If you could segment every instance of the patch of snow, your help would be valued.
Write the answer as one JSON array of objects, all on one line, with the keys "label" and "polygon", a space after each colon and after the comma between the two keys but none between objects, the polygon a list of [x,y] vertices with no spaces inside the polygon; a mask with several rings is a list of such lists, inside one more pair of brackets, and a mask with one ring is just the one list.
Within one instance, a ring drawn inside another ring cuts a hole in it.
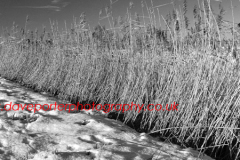
[{"label": "patch of snow", "polygon": [[[118,121],[106,118],[104,115],[95,113],[91,111],[83,111],[75,113],[68,113],[68,110],[64,111],[53,110],[47,111],[42,110],[34,112],[25,109],[6,111],[4,109],[4,105],[9,103],[16,104],[43,104],[67,104],[67,102],[53,97],[46,93],[41,94],[4,79],[0,77],[0,159],[7,157],[14,159],[25,159],[36,160],[71,159],[81,160],[89,159],[93,159],[108,160],[106,159],[129,160],[150,160],[169,159],[173,160],[178,159],[195,160],[199,159],[199,152],[190,148],[186,149],[182,149],[177,145],[158,141],[145,133],[139,133],[129,127]],[[201,155],[201,159],[213,160],[209,156]]]}]

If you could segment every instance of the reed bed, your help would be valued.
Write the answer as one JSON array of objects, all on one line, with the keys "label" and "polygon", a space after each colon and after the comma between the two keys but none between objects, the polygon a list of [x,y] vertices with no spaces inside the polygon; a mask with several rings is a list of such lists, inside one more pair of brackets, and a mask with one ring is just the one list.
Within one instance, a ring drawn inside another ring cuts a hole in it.
[{"label": "reed bed", "polygon": [[[104,104],[144,104],[144,109],[150,104],[170,104],[174,102],[178,104],[178,111],[143,111],[139,112],[134,110],[124,112],[112,110],[109,114],[113,112],[124,115],[124,122],[139,122],[139,128],[153,135],[162,137],[166,140],[180,144],[185,147],[190,146],[202,152],[206,152],[213,157],[225,159],[239,159],[239,152],[240,106],[239,101],[240,85],[238,49],[239,39],[239,32],[236,26],[223,21],[223,9],[220,5],[220,11],[216,16],[211,9],[209,0],[200,1],[199,5],[194,7],[194,26],[190,27],[190,23],[187,17],[187,1],[184,0],[182,11],[177,8],[165,18],[158,13],[160,6],[147,5],[143,0],[142,7],[147,7],[148,15],[141,16],[130,13],[134,3],[130,3],[126,17],[120,17],[114,20],[111,13],[111,5],[105,9],[106,13],[100,12],[100,19],[108,19],[110,28],[98,25],[92,32],[85,21],[85,14],[81,15],[79,19],[75,19],[70,29],[66,28],[64,32],[60,32],[56,24],[51,21],[51,32],[27,31],[26,27],[21,29],[14,24],[10,30],[4,32],[0,48],[0,76],[12,80],[39,91],[47,91],[61,98],[69,100],[73,103],[85,101],[92,101]],[[157,26],[157,18],[164,20],[164,24]],[[225,158],[221,151],[227,153]],[[228,39],[226,35],[232,35]],[[26,26],[29,20],[27,17]]]}]

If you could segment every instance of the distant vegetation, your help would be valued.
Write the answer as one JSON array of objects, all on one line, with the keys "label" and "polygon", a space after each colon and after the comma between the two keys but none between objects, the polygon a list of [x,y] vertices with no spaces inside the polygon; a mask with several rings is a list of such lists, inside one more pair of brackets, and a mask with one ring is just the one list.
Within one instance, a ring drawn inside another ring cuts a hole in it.
[{"label": "distant vegetation", "polygon": [[[136,110],[124,112],[124,122],[137,122],[141,124],[138,130],[161,136],[166,140],[180,144],[185,147],[191,146],[200,151],[206,152],[213,157],[225,159],[239,159],[240,111],[240,100],[239,47],[239,27],[233,18],[231,23],[224,20],[224,9],[219,2],[219,14],[213,11],[209,0],[203,0],[190,11],[194,16],[193,23],[187,18],[187,0],[184,0],[181,10],[171,2],[175,9],[165,17],[159,15],[159,6],[149,6],[144,1],[140,2],[143,8],[147,8],[148,14],[141,13],[137,14],[132,13],[133,3],[130,3],[125,17],[112,18],[112,3],[98,14],[101,19],[108,19],[110,28],[98,25],[92,32],[88,26],[83,13],[79,19],[75,19],[70,29],[66,28],[64,32],[59,31],[57,23],[51,22],[51,32],[28,31],[27,26],[29,19],[27,18],[25,27],[19,28],[15,23],[2,37],[0,48],[0,75],[8,79],[14,80],[24,85],[40,91],[48,91],[61,98],[68,99],[73,103],[85,101],[92,101],[104,104],[132,104],[145,104],[145,108],[150,104],[170,104],[174,102],[179,103],[178,110],[174,112],[162,111],[143,111],[139,114]],[[164,23],[158,24],[160,18]]]}]

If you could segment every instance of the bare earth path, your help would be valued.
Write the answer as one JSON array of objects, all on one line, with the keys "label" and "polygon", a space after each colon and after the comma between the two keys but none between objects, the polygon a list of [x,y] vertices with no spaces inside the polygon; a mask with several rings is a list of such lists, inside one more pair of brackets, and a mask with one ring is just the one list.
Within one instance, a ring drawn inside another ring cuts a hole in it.
[{"label": "bare earth path", "polygon": [[158,160],[162,159],[171,160],[184,159],[184,160],[207,159],[212,159],[202,155],[192,149],[185,149],[173,144],[161,142],[151,137],[139,133],[118,121],[113,120],[106,118],[102,115],[95,113],[82,112],[76,113],[69,113],[62,111],[55,110],[49,111],[45,111],[41,110],[33,115],[33,111],[29,111],[21,108],[17,111],[7,111],[3,108],[7,104],[20,104],[24,105],[33,104],[53,104],[57,101],[57,104],[66,104],[67,102],[57,99],[45,93],[37,93],[0,77],[0,159],[5,160],[23,160],[27,159],[36,160],[68,160],[102,159],[117,160]]}]

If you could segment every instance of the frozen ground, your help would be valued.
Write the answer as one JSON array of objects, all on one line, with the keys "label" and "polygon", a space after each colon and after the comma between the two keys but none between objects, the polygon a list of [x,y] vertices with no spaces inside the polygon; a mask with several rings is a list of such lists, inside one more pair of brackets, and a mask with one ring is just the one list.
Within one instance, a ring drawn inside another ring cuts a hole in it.
[{"label": "frozen ground", "polygon": [[[68,103],[55,98],[45,93],[37,93],[0,77],[0,159],[4,160],[11,159],[23,160],[27,159],[38,160],[60,160],[83,160],[91,159],[102,160],[106,159],[113,160],[158,160],[162,159],[171,160],[184,159],[184,160],[207,159],[211,158],[201,155],[196,151],[190,148],[184,149],[176,145],[159,141],[143,133],[139,133],[118,121],[106,118],[98,113],[88,112],[69,113],[65,111],[45,111],[41,110],[35,113],[21,108],[17,111],[5,111],[4,105],[9,104],[22,104],[22,106],[30,104],[54,104],[56,101],[58,105]],[[5,108],[10,109],[9,106]]]}]

